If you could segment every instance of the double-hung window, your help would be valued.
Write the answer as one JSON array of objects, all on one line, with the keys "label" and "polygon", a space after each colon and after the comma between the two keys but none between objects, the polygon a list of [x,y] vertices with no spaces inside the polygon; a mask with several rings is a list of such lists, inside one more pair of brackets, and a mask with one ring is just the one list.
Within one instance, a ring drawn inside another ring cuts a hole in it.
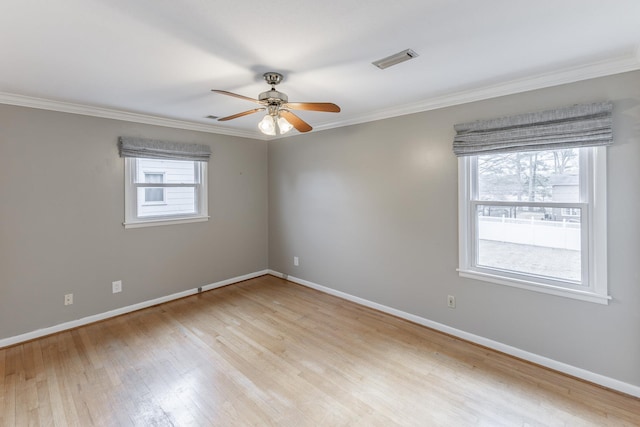
[{"label": "double-hung window", "polygon": [[459,272],[461,276],[511,286],[594,302],[607,304],[606,239],[606,146],[611,143],[611,103],[601,103],[455,126],[457,133],[453,151],[459,156]]},{"label": "double-hung window", "polygon": [[125,227],[130,228],[190,222],[206,221],[208,217],[207,188],[207,164],[210,154],[210,147],[198,144],[184,144],[136,138],[121,137],[119,143],[120,155],[125,158]]}]

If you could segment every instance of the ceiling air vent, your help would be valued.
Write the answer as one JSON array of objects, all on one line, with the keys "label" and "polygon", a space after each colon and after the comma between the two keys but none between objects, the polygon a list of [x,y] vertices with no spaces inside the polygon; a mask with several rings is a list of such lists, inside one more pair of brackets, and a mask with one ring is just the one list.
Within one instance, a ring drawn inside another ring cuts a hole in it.
[{"label": "ceiling air vent", "polygon": [[385,69],[392,66],[419,56],[416,52],[410,49],[405,50],[400,52],[382,59],[372,62],[372,64],[381,69]]}]

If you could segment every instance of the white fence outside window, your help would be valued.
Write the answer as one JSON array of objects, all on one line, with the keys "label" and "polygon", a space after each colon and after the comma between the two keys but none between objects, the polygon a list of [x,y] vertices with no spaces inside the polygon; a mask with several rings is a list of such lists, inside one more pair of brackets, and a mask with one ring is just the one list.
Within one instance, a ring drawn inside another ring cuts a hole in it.
[{"label": "white fence outside window", "polygon": [[539,220],[533,218],[529,219],[520,219],[514,218],[479,216],[478,221],[478,239],[483,240],[498,241],[511,243],[572,250],[581,250],[580,238],[581,232],[579,223],[570,222],[565,220],[561,221]]}]

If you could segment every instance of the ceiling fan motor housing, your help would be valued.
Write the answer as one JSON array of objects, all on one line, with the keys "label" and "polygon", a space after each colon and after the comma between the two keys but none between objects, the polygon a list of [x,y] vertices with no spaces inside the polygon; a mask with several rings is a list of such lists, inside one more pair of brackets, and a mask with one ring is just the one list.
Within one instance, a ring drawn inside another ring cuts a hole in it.
[{"label": "ceiling fan motor housing", "polygon": [[279,105],[288,102],[288,98],[287,95],[274,89],[264,92],[260,93],[258,99],[259,101],[268,103],[269,105],[273,104],[277,104]]}]

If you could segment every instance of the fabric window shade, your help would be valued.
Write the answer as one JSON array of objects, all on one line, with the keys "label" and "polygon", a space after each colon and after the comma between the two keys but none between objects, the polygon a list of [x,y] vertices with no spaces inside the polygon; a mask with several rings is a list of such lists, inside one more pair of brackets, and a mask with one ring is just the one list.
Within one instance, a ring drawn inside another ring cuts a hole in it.
[{"label": "fabric window shade", "polygon": [[126,157],[181,160],[200,161],[208,162],[211,155],[211,150],[209,146],[201,144],[171,142],[133,137],[120,137],[118,144],[120,157]]},{"label": "fabric window shade", "polygon": [[608,145],[612,144],[612,106],[611,101],[591,104],[582,105],[483,121],[455,125],[456,134],[453,144],[453,152],[457,157],[484,154],[524,151],[552,150],[568,148]]}]

